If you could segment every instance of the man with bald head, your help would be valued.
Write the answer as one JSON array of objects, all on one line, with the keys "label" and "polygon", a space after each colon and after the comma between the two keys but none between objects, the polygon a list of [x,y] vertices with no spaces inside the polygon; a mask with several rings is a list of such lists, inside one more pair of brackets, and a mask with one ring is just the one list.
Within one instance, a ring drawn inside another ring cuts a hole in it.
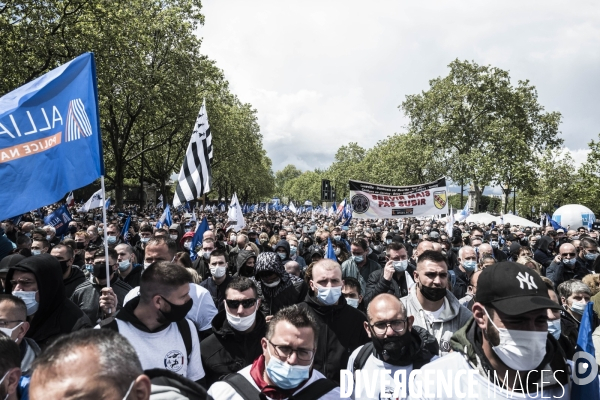
[{"label": "man with bald head", "polygon": [[341,295],[343,284],[341,267],[335,260],[323,259],[313,264],[312,277],[309,283],[311,289],[300,307],[312,312],[321,327],[319,334],[316,354],[314,358],[313,367],[328,378],[338,383],[340,379],[340,370],[346,367],[350,353],[359,346],[368,342],[368,337],[362,326],[367,320],[362,312],[347,304],[345,297]]},{"label": "man with bald head", "polygon": [[407,311],[407,315],[414,316],[416,325],[424,328],[437,339],[440,349],[440,355],[446,355],[450,349],[450,339],[454,333],[464,325],[471,316],[470,311],[460,304],[457,298],[448,289],[448,279],[449,275],[445,256],[438,252],[430,250],[419,253],[417,268],[414,274],[414,279],[416,286],[412,288],[409,294],[401,299]]},{"label": "man with bald head", "polygon": [[284,267],[287,273],[296,276],[300,278],[301,276],[301,270],[300,265],[298,262],[294,261],[290,261],[286,263]]},{"label": "man with bald head", "polygon": [[554,259],[547,269],[546,276],[551,280],[552,280],[556,288],[562,283],[571,279],[576,279],[580,280],[590,272],[587,269],[577,258],[577,249],[570,243],[564,243],[559,248],[559,254]]},{"label": "man with bald head", "polygon": [[[364,328],[371,341],[355,350],[348,360],[347,369],[352,373],[358,370],[368,370],[367,374],[361,376],[378,377],[379,382],[370,382],[375,392],[354,386],[352,399],[394,398],[395,383],[393,378],[397,371],[405,370],[407,378],[413,369],[418,369],[436,357],[439,351],[438,342],[424,328],[413,325],[414,316],[407,316],[405,308],[400,300],[393,295],[387,293],[376,296],[370,303],[367,309],[368,322],[364,322]],[[386,383],[381,385],[384,376]],[[400,398],[407,397],[400,394]],[[375,376],[374,371],[379,371]]]}]

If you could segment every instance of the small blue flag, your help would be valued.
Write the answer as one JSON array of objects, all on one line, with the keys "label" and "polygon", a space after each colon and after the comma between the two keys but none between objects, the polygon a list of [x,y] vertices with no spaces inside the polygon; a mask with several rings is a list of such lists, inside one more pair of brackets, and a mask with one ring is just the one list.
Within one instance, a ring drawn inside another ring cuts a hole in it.
[{"label": "small blue flag", "polygon": [[130,214],[127,218],[122,231],[121,234],[121,235],[125,240],[126,243],[129,243],[129,236],[128,232],[130,224],[131,218]]},{"label": "small blue flag", "polygon": [[172,219],[170,210],[170,206],[167,204],[166,208],[164,209],[163,213],[158,221],[157,220],[156,228],[160,229],[161,228],[166,224],[166,230],[167,228],[168,230],[172,223]]},{"label": "small blue flag", "polygon": [[337,261],[337,257],[331,241],[331,238],[328,238],[328,244],[326,258],[331,259]]},{"label": "small blue flag", "polygon": [[106,200],[105,204],[105,208],[108,210],[111,204],[111,199],[110,197]]},{"label": "small blue flag", "polygon": [[202,242],[204,232],[208,231],[209,229],[208,223],[206,217],[204,217],[199,225],[196,230],[191,242],[190,251],[190,257],[193,261],[197,259],[198,255],[196,252],[196,248],[198,244]]},{"label": "small blue flag", "polygon": [[44,223],[51,226],[55,228],[57,237],[60,236],[68,234],[68,225],[72,218],[66,206],[67,205],[63,205],[46,217],[44,219]]},{"label": "small blue flag", "polygon": [[95,63],[92,53],[86,53],[16,89],[0,98],[0,181],[3,187],[11,190],[0,190],[0,221],[61,200],[64,194],[89,184],[104,174],[104,169],[98,107]]}]

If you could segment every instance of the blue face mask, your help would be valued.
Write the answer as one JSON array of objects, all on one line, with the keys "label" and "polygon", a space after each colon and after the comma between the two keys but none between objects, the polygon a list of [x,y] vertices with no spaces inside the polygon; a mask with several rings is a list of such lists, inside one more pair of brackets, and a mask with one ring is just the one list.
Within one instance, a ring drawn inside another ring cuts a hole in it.
[{"label": "blue face mask", "polygon": [[364,258],[364,256],[352,256],[353,260],[357,263],[359,263],[363,262]]},{"label": "blue face mask", "polygon": [[296,365],[291,365],[276,358],[271,353],[269,348],[268,351],[271,358],[266,366],[266,371],[271,381],[278,387],[285,390],[296,388],[303,382],[309,378],[311,365],[306,366]]},{"label": "blue face mask", "polygon": [[598,257],[598,254],[590,253],[588,253],[584,256],[586,260],[593,261]]},{"label": "blue face mask", "polygon": [[476,270],[477,265],[476,261],[467,260],[463,262],[463,268],[464,268],[466,272],[472,272]]},{"label": "blue face mask", "polygon": [[548,320],[547,322],[548,326],[548,331],[555,339],[559,340],[561,333],[561,322],[560,318],[552,321]]},{"label": "blue face mask", "polygon": [[574,258],[570,259],[563,259],[563,264],[570,266],[574,265],[576,261],[576,259]]},{"label": "blue face mask", "polygon": [[341,295],[342,286],[336,287],[322,287],[315,285],[318,291],[317,297],[323,304],[328,305],[334,305],[338,300]]},{"label": "blue face mask", "polygon": [[115,236],[107,236],[107,241],[109,244],[113,244],[116,243],[117,239],[117,237]]},{"label": "blue face mask", "polygon": [[290,253],[291,255],[295,255],[297,251],[297,247],[295,246],[290,246]]}]

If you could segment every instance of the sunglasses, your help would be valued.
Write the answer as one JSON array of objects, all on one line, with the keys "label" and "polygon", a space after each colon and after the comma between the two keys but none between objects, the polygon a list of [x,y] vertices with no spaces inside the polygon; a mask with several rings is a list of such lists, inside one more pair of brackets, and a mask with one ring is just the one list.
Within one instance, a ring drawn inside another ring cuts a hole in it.
[{"label": "sunglasses", "polygon": [[239,308],[240,303],[244,308],[248,308],[252,307],[256,304],[257,300],[256,298],[250,298],[252,299],[236,300],[231,300],[227,299],[225,300],[227,305],[230,309],[235,309]]}]

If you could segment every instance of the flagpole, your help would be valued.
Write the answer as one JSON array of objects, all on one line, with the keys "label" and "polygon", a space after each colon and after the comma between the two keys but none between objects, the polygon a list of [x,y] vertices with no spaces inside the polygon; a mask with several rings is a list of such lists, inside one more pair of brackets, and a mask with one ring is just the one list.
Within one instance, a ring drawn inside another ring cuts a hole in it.
[{"label": "flagpole", "polygon": [[[110,288],[110,278],[109,255],[108,251],[107,230],[107,219],[105,203],[106,201],[105,188],[104,177],[105,176],[101,175],[101,184],[103,204],[102,203],[103,221],[103,228],[104,244],[105,254],[106,274],[107,288]],[[112,310],[108,309],[108,314],[111,314]]]}]

